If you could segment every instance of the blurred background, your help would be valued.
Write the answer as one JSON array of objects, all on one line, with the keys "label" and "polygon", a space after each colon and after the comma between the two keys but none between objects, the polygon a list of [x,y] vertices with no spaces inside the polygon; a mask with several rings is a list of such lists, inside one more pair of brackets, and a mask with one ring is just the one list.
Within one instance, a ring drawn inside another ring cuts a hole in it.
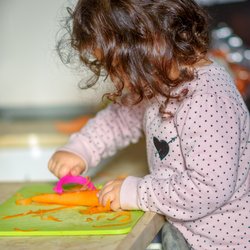
[{"label": "blurred background", "polygon": [[[78,129],[97,111],[102,108],[101,97],[110,87],[109,81],[101,82],[93,88],[88,90],[79,90],[78,85],[79,81],[89,78],[89,72],[77,71],[62,64],[56,52],[55,47],[62,18],[67,15],[66,10],[67,5],[72,6],[75,1],[55,0],[0,0],[0,137],[0,181],[27,181],[54,180],[53,176],[47,171],[47,161],[55,149],[66,142],[70,133]],[[250,106],[250,31],[248,27],[250,23],[250,1],[196,0],[207,9],[211,17],[211,55],[228,69],[234,78],[237,85],[249,108]],[[90,177],[96,174],[96,170],[89,173]]]},{"label": "blurred background", "polygon": [[55,47],[57,39],[57,35],[60,31],[63,18],[67,15],[66,8],[69,4],[71,6],[74,1],[54,0],[45,0],[41,1],[37,0],[0,0],[0,30],[1,28],[0,41],[0,107],[2,112],[6,109],[24,108],[35,109],[51,107],[56,108],[83,105],[91,106],[98,103],[98,98],[93,98],[97,93],[97,88],[93,90],[81,91],[76,87],[81,78],[87,76],[88,72],[78,72],[62,64],[56,52]]}]

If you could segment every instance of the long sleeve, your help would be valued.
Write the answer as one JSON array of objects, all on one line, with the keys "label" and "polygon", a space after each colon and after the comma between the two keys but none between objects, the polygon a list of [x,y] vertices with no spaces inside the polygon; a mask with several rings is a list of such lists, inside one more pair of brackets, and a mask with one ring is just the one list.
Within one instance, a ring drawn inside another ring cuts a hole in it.
[{"label": "long sleeve", "polygon": [[[183,169],[180,171],[171,171],[171,163],[178,160],[169,156],[168,160],[161,164],[161,168],[165,168],[165,175],[157,175],[153,172],[143,178],[128,177],[125,182],[122,188],[121,198],[123,208],[139,208],[146,211],[153,211],[164,214],[169,218],[187,221],[197,219],[209,214],[223,205],[231,198],[236,188],[236,183],[238,172],[238,165],[240,154],[240,134],[244,129],[239,117],[243,115],[242,110],[239,106],[235,106],[229,99],[209,94],[204,95],[197,95],[182,105],[176,115],[175,122],[178,133],[180,153],[183,157]],[[126,194],[131,193],[133,189],[138,189],[137,193],[134,193],[131,200]],[[247,140],[243,143],[247,144]]]},{"label": "long sleeve", "polygon": [[142,135],[142,127],[144,111],[144,105],[142,104],[131,107],[124,107],[117,104],[111,104],[105,109],[101,111],[82,128],[79,132],[72,135],[68,143],[64,146],[58,149],[58,151],[68,151],[76,154],[86,161],[88,167],[95,167],[100,161],[103,158],[114,155],[118,150],[125,147],[131,143],[136,143]]}]

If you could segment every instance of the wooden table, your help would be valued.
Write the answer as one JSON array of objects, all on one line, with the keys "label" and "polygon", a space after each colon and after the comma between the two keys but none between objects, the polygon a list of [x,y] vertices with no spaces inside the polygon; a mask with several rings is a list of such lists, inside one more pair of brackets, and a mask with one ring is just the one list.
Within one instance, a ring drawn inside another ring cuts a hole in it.
[{"label": "wooden table", "polygon": [[[64,236],[18,237],[0,237],[0,249],[17,250],[56,250],[67,249],[72,250],[77,249],[110,250],[114,249],[121,250],[127,250],[131,249],[138,250],[144,250],[150,243],[161,228],[165,220],[163,216],[150,212],[146,212],[135,226],[130,233],[123,235],[81,236]],[[97,183],[102,183],[121,175],[127,175],[142,176],[147,174],[147,166],[145,153],[143,149],[144,141],[136,145],[133,145],[122,151],[107,164],[107,167],[102,170],[93,180]],[[12,183],[0,183],[0,204],[8,198],[12,196],[15,192],[28,183]]]}]

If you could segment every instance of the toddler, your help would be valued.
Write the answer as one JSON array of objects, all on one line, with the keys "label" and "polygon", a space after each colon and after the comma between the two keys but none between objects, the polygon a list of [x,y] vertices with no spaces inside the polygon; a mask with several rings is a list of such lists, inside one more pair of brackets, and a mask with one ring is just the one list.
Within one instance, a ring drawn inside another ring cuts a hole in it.
[{"label": "toddler", "polygon": [[[80,0],[70,13],[71,22],[70,39],[71,47],[78,53],[81,63],[92,70],[96,78],[92,78],[85,86],[92,86],[104,72],[113,82],[115,90],[105,95],[113,102],[87,123],[78,133],[74,133],[66,145],[58,149],[49,161],[49,170],[59,178],[67,174],[78,175],[86,172],[89,168],[94,167],[104,158],[115,154],[118,150],[138,141],[140,137],[145,135],[149,169],[150,173],[142,178],[129,176],[124,179],[117,179],[107,182],[99,193],[99,200],[104,206],[109,199],[114,211],[121,209],[128,210],[137,209],[155,212],[166,216],[167,222],[163,229],[163,249],[195,249],[199,250],[250,249],[249,191],[250,187],[250,120],[249,113],[229,74],[221,67],[208,57],[209,40],[208,19],[204,10],[192,0]],[[169,232],[180,236],[179,241],[173,244],[168,240]],[[61,40],[58,47],[61,56],[65,51]]]}]

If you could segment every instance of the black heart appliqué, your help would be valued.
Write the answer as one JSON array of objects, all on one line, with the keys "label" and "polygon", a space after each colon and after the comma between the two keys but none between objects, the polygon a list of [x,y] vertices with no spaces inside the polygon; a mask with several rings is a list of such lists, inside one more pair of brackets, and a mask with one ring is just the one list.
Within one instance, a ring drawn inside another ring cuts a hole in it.
[{"label": "black heart appliqu\u00e9", "polygon": [[165,158],[169,151],[169,147],[168,143],[164,140],[159,140],[158,138],[154,137],[153,136],[153,141],[156,148],[158,152],[159,156],[161,160]]}]

